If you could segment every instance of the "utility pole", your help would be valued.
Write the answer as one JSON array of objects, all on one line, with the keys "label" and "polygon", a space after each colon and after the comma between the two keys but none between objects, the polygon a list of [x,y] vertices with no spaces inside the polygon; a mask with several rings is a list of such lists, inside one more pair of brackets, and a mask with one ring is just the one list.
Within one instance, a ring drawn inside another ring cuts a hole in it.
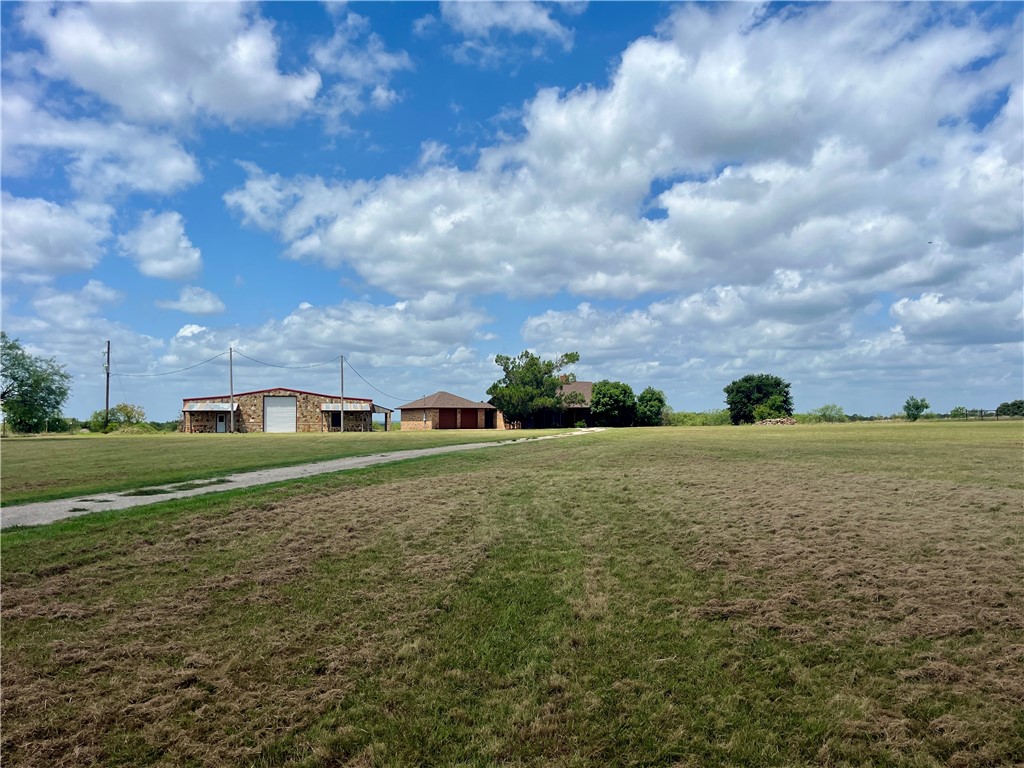
[{"label": "utility pole", "polygon": [[345,409],[344,394],[344,356],[343,353],[340,357],[340,392],[341,394],[340,399],[341,403],[340,418],[341,432],[344,433],[345,429],[345,414],[344,407]]},{"label": "utility pole", "polygon": [[235,418],[234,407],[233,384],[233,348],[229,345],[229,404],[230,414],[229,419],[230,425],[229,430],[232,434],[235,430]]},{"label": "utility pole", "polygon": [[105,405],[104,428],[106,429],[109,425],[109,414],[110,370],[110,353],[111,342],[107,339],[106,346],[104,367],[105,375]]}]

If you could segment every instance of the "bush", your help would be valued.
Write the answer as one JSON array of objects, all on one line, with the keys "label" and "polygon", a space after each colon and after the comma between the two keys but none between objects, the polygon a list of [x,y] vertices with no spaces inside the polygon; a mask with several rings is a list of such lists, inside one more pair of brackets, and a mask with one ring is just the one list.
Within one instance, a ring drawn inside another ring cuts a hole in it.
[{"label": "bush", "polygon": [[910,396],[906,401],[903,407],[904,413],[907,419],[912,422],[917,420],[931,407],[925,398],[918,398],[915,396]]},{"label": "bush", "polygon": [[725,426],[731,423],[728,409],[710,410],[702,412],[689,412],[681,411],[669,413],[667,422],[669,426]]},{"label": "bush", "polygon": [[148,423],[140,423],[136,424],[116,426],[112,425],[108,432],[112,434],[154,434],[160,431]]}]

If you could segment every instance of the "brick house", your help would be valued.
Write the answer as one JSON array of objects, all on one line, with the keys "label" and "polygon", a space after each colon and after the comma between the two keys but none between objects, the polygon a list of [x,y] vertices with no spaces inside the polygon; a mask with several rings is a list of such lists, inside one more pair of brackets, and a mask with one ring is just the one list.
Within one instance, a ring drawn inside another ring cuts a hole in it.
[{"label": "brick house", "polygon": [[433,394],[401,406],[397,409],[401,412],[401,431],[416,431],[440,429],[503,429],[505,425],[502,415],[491,403],[472,401],[444,391],[440,391]]},{"label": "brick house", "polygon": [[591,409],[590,411],[593,387],[593,382],[585,381],[577,381],[569,383],[564,383],[560,389],[560,393],[564,396],[577,393],[582,396],[583,403],[566,405],[563,410],[563,422],[558,426],[573,426],[581,422],[592,427]]},{"label": "brick house", "polygon": [[[309,392],[287,388],[276,388],[234,394],[234,432],[325,432],[340,431],[342,420],[341,400],[339,396]],[[231,430],[231,395],[183,399],[181,431],[187,433],[204,433],[227,432]],[[371,432],[373,413],[383,413],[385,418],[385,429],[389,429],[392,410],[374,404],[371,399],[344,397],[344,430],[351,432]]]},{"label": "brick house", "polygon": [[578,394],[582,399],[582,403],[565,404],[562,408],[557,408],[538,410],[531,414],[522,422],[516,422],[514,426],[529,428],[560,428],[571,427],[581,423],[592,427],[591,405],[593,386],[593,382],[585,381],[566,382],[559,387],[559,393],[562,397]]}]

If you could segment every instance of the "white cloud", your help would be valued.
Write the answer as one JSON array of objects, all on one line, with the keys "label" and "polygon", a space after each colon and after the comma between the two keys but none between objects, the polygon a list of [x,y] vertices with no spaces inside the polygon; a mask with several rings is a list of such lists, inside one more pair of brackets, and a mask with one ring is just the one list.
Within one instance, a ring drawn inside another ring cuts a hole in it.
[{"label": "white cloud", "polygon": [[404,51],[388,51],[380,36],[369,31],[369,24],[366,18],[352,12],[348,12],[336,19],[334,35],[330,38],[311,47],[311,56],[323,72],[338,77],[339,81],[331,86],[320,102],[320,109],[328,118],[330,127],[337,127],[343,114],[359,114],[369,106],[381,110],[386,110],[400,99],[399,93],[390,86],[390,81],[397,73],[414,69],[411,57]]},{"label": "white cloud", "polygon": [[183,217],[175,211],[158,214],[148,211],[142,215],[139,226],[134,230],[118,238],[119,246],[124,254],[136,262],[140,272],[146,276],[176,280],[186,280],[196,277],[203,267],[200,250],[195,248],[185,233]]},{"label": "white cloud", "polygon": [[230,123],[240,120],[283,121],[310,108],[321,84],[319,75],[314,71],[286,74],[278,70],[279,46],[271,23],[257,15],[254,6],[231,3],[192,3],[183,5],[159,3],[99,3],[83,5],[33,3],[23,7],[22,26],[43,42],[47,57],[37,66],[47,77],[65,78],[119,108],[128,119],[167,124],[206,114]]},{"label": "white cloud", "polygon": [[110,236],[109,221],[114,212],[110,207],[80,203],[67,207],[39,198],[19,198],[3,191],[2,200],[2,246],[4,275],[27,281],[46,281],[59,274],[90,270],[98,264],[104,253],[104,243]]},{"label": "white cloud", "polygon": [[967,157],[958,172],[950,173],[951,178],[944,201],[943,219],[945,236],[951,244],[970,248],[995,240],[1018,237],[1024,225],[1024,194],[1022,190],[1021,164],[1019,157],[1008,156],[1000,146],[989,146],[972,157]]},{"label": "white cloud", "polygon": [[[157,306],[167,309],[171,309],[192,314],[213,314],[225,311],[225,304],[213,293],[200,287],[192,286],[187,286],[181,289],[178,300],[174,301],[156,301]],[[187,326],[194,329],[199,328],[198,326]],[[183,328],[177,335],[182,336]]]},{"label": "white cloud", "polygon": [[955,297],[947,298],[939,293],[924,293],[917,299],[903,298],[892,304],[891,313],[900,323],[903,332],[908,341],[953,345],[976,344],[995,344],[1024,341],[1022,330],[1024,326],[1024,294],[1019,289],[1000,301],[973,301]]},{"label": "white cloud", "polygon": [[[467,383],[492,374],[485,359],[471,346],[491,318],[466,302],[450,295],[428,294],[419,299],[384,305],[348,300],[337,305],[317,306],[304,301],[288,314],[255,327],[210,328],[188,325],[178,331],[152,369],[174,370],[220,354],[233,345],[236,391],[282,385],[315,391],[337,391],[339,371],[336,363],[307,368],[311,363],[328,362],[343,353],[351,366],[368,378],[368,385],[350,371],[346,371],[346,391],[372,397],[392,406],[397,403],[372,390],[373,385],[399,400],[420,397],[425,377],[458,392],[466,390]],[[191,395],[205,395],[223,387],[226,374],[221,363],[192,371]],[[483,396],[483,389],[466,395]],[[295,366],[287,370],[271,366]]]},{"label": "white cloud", "polygon": [[195,324],[187,324],[181,327],[175,336],[177,338],[185,338],[190,337],[208,330],[206,327]]},{"label": "white cloud", "polygon": [[422,167],[444,163],[449,148],[444,144],[431,140],[421,142],[421,150],[418,165]]},{"label": "white cloud", "polygon": [[100,281],[91,278],[79,291],[60,291],[47,287],[42,288],[31,302],[37,315],[43,322],[43,329],[56,331],[62,334],[71,333],[83,333],[94,334],[108,323],[99,319],[99,313],[105,306],[117,303],[123,298],[121,293]]},{"label": "white cloud", "polygon": [[441,18],[446,24],[471,40],[487,40],[496,32],[507,32],[513,35],[526,35],[554,41],[561,45],[564,50],[571,50],[573,43],[573,32],[551,17],[553,7],[525,0],[518,2],[441,2]]},{"label": "white cloud", "polygon": [[200,174],[195,160],[174,137],[117,121],[108,122],[92,119],[71,120],[55,116],[36,108],[28,95],[5,83],[3,95],[3,153],[4,173],[8,176],[27,176],[33,173],[43,155],[67,154],[65,170],[74,189],[85,198],[100,199],[122,190],[162,193],[172,192],[199,181]]},{"label": "white cloud", "polygon": [[[1002,53],[1010,33],[987,32],[976,24],[936,23],[923,9],[839,4],[802,7],[792,14],[760,19],[748,6],[682,7],[657,38],[642,38],[628,47],[608,87],[541,91],[523,109],[523,136],[483,149],[475,169],[431,166],[438,145],[424,144],[420,171],[363,183],[271,176],[250,166],[247,183],[224,198],[252,224],[279,232],[291,257],[318,260],[331,267],[351,266],[370,284],[411,296],[424,290],[537,295],[567,290],[585,297],[632,297],[666,291],[689,292],[714,286],[771,284],[776,269],[794,270],[830,301],[881,290],[947,287],[972,267],[964,250],[996,246],[1009,253],[1021,232],[1021,138],[1005,129],[1015,98],[986,130],[976,131],[966,119],[975,103],[1014,82],[1007,67],[971,68],[966,64]],[[938,252],[926,242],[948,226],[963,234]]]}]

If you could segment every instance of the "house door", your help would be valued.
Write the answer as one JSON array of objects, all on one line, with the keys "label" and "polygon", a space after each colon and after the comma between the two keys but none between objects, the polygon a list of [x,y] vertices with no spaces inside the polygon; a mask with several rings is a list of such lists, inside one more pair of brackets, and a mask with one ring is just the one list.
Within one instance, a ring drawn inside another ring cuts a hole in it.
[{"label": "house door", "polygon": [[216,433],[226,433],[226,415],[222,413],[217,413]]}]

